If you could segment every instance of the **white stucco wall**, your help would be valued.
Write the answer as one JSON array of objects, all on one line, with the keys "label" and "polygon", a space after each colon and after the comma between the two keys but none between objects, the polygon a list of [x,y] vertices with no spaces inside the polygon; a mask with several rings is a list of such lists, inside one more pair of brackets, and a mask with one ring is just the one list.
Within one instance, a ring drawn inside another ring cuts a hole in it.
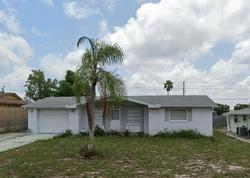
[{"label": "white stucco wall", "polygon": [[33,133],[37,133],[38,131],[37,119],[38,117],[38,110],[36,109],[28,109],[28,129]]},{"label": "white stucco wall", "polygon": [[[77,109],[64,109],[67,110],[68,124],[68,129],[72,130],[73,133],[76,134],[81,130],[80,123],[79,114],[79,110]],[[37,109],[28,109],[28,129],[30,129],[32,133],[37,133],[40,131],[38,130],[39,126],[38,118],[39,116],[39,110]],[[43,109],[43,112],[46,112],[46,109]],[[59,122],[58,124],[60,124]]]},{"label": "white stucco wall", "polygon": [[159,109],[149,109],[149,134],[153,135],[159,132],[160,131],[174,131],[191,129],[196,130],[202,134],[207,136],[211,136],[213,135],[212,116],[212,108],[192,108],[192,121],[174,121],[176,122],[170,121],[166,121],[165,118],[165,108],[161,108]]},{"label": "white stucco wall", "polygon": [[246,121],[243,120],[243,116],[241,115],[237,115],[238,121],[239,122],[235,122],[234,118],[235,116],[233,115],[231,115],[227,117],[227,127],[228,131],[235,133],[236,133],[236,128],[239,127],[245,126],[246,127],[250,128],[250,115],[246,115]]},{"label": "white stucco wall", "polygon": [[[166,131],[164,130],[171,131],[176,130],[195,129],[202,134],[209,136],[213,135],[212,118],[212,108],[192,108],[192,121],[177,122],[169,121],[165,121],[165,108],[156,109],[152,109],[144,108],[144,120],[145,119],[142,123],[144,128],[144,132],[153,135],[161,131]],[[68,127],[74,134],[78,133],[82,130],[88,130],[88,124],[86,110],[84,107],[79,107],[75,109],[68,109]],[[34,133],[38,133],[38,113],[39,113],[37,109],[28,109],[28,128]],[[117,128],[116,126],[112,124],[113,129]]]},{"label": "white stucco wall", "polygon": [[69,130],[73,131],[72,132],[72,133],[77,134],[78,134],[80,130],[79,121],[79,112],[80,112],[78,108],[74,109],[68,109],[68,120]]},{"label": "white stucco wall", "polygon": [[81,120],[82,124],[82,130],[83,130],[87,131],[88,129],[88,125],[87,112],[85,106],[82,111],[81,118],[82,122]]},{"label": "white stucco wall", "polygon": [[85,115],[85,109],[81,104],[79,107],[78,105],[78,110],[79,124],[79,130],[81,131],[82,130],[86,130],[84,129],[88,126],[86,124],[88,123],[84,123]]},{"label": "white stucco wall", "polygon": [[228,119],[227,123],[228,125],[227,124],[228,128],[228,131],[235,133],[236,133],[236,127],[239,127],[239,123],[235,123],[234,120],[234,116],[230,116],[226,119]]}]

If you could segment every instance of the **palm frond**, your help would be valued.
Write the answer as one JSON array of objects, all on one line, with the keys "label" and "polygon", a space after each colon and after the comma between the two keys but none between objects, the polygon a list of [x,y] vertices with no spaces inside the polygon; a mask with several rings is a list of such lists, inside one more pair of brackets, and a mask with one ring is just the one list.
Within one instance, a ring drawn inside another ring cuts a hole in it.
[{"label": "palm frond", "polygon": [[115,44],[108,43],[104,42],[99,42],[98,44],[97,59],[98,62],[106,65],[110,65],[123,62],[124,58],[124,54],[122,50],[119,46],[119,45],[115,43]]},{"label": "palm frond", "polygon": [[88,96],[90,92],[90,84],[88,78],[88,74],[89,76],[88,72],[84,71],[82,67],[81,67],[76,71],[75,76],[75,80],[73,86],[74,91],[76,98],[77,102],[80,103],[81,101],[81,97],[84,96]]},{"label": "palm frond", "polygon": [[103,94],[101,95],[106,95],[111,101],[118,105],[123,101],[124,97],[126,97],[127,94],[125,86],[123,82],[119,77],[118,75],[104,70],[100,70],[98,73],[98,84],[99,92]]},{"label": "palm frond", "polygon": [[83,46],[85,42],[88,41],[89,42],[93,57],[94,58],[95,58],[96,48],[97,46],[96,45],[97,41],[93,39],[90,39],[90,38],[86,36],[83,36],[79,38],[77,43],[77,47],[80,47],[81,43]]}]

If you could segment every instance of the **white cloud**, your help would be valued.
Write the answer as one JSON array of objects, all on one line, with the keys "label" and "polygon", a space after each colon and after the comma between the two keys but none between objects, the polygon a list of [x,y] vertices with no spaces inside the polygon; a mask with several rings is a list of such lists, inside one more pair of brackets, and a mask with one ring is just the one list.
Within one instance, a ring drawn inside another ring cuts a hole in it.
[{"label": "white cloud", "polygon": [[25,39],[20,36],[17,36],[5,33],[0,32],[0,42],[1,40],[0,47],[0,69],[4,69],[4,68],[12,66],[12,65],[17,66],[21,66],[25,65],[27,60],[32,56],[33,52],[31,47]]},{"label": "white cloud", "polygon": [[33,51],[30,45],[29,44],[23,37],[4,33],[0,32],[0,42],[1,40],[0,47],[0,78],[1,76],[0,86],[4,86],[6,87],[6,91],[11,92],[15,92],[19,94],[20,96],[24,96],[24,85],[29,73],[30,73],[30,67],[27,66],[27,62],[31,57],[33,55]]},{"label": "white cloud", "polygon": [[0,86],[5,86],[7,91],[14,92],[18,93],[20,96],[24,96],[24,85],[29,73],[30,73],[30,69],[27,65],[27,61],[31,58],[33,54],[33,50],[29,43],[28,43],[24,37],[20,36],[22,29],[20,24],[16,18],[14,9],[9,9],[7,14],[6,11],[0,10],[0,25],[6,29],[2,28],[1,27],[0,34],[0,78],[1,76]]},{"label": "white cloud", "polygon": [[211,75],[220,80],[225,82],[230,81],[236,81],[245,79],[245,77],[249,75],[250,77],[250,71],[249,73],[250,65],[250,39],[246,39],[248,40],[241,41],[235,45],[234,52],[233,50],[232,57],[229,59],[220,59],[216,64],[212,66],[211,71]]},{"label": "white cloud", "polygon": [[11,73],[9,73],[1,80],[0,85],[1,86],[5,86],[6,92],[16,92],[19,96],[23,97],[25,96],[24,87],[24,86],[29,74],[31,73],[31,68],[25,65],[21,66],[14,66]]},{"label": "white cloud", "polygon": [[104,0],[104,2],[106,5],[109,11],[113,12],[115,10],[116,2],[117,4],[119,0]]},{"label": "white cloud", "polygon": [[79,19],[83,19],[91,15],[98,15],[100,14],[100,10],[98,9],[91,8],[87,6],[83,3],[81,3],[77,1],[70,1],[63,3],[63,5],[64,11],[66,15],[72,18]]},{"label": "white cloud", "polygon": [[[126,76],[125,77],[130,94],[144,94],[163,93],[162,84],[167,78],[176,81],[176,88],[181,88],[181,81],[186,80],[188,83],[187,93],[192,94],[207,94],[213,97],[233,97],[242,96],[250,98],[250,88],[245,88],[238,94],[236,86],[244,81],[248,81],[250,73],[250,40],[245,40],[250,38],[250,1],[238,0],[239,1],[229,0],[203,0],[205,1],[193,0],[186,1],[178,0],[172,1],[166,0],[162,0],[158,3],[148,3],[143,5],[137,10],[136,17],[130,18],[126,24],[115,28],[113,33],[106,36],[113,42],[117,42],[123,48],[126,55],[126,60],[122,68],[125,70]],[[194,65],[194,61],[203,60],[202,56],[211,52],[213,48],[220,42],[235,44],[235,48],[230,59],[221,59],[209,69],[205,70],[199,69]],[[172,93],[181,93],[181,90],[177,90]],[[135,88],[139,85],[138,89]]]},{"label": "white cloud", "polygon": [[108,22],[105,20],[101,20],[99,23],[99,36],[102,38],[107,34],[109,29],[108,28]]},{"label": "white cloud", "polygon": [[36,27],[32,27],[31,30],[32,33],[37,36],[46,36],[46,33],[42,32],[37,28]]},{"label": "white cloud", "polygon": [[7,14],[5,11],[1,10],[0,11],[0,24],[1,24],[7,28],[10,32],[15,33],[20,33],[22,30],[19,23],[14,15],[10,14]]},{"label": "white cloud", "polygon": [[43,2],[52,7],[54,6],[54,1],[52,0],[40,0]]},{"label": "white cloud", "polygon": [[65,55],[60,55],[48,54],[42,58],[41,62],[41,66],[42,70],[43,70],[51,76],[54,77],[62,79],[64,76],[66,72],[66,70],[74,70],[80,65],[81,61],[81,56],[83,53],[83,51],[81,50],[74,50]]}]

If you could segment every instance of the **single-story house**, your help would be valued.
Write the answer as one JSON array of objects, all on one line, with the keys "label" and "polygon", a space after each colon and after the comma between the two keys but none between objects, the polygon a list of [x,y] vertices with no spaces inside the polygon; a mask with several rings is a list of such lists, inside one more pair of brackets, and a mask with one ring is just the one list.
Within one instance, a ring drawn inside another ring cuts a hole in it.
[{"label": "single-story house", "polygon": [[[205,135],[209,136],[213,135],[212,118],[212,109],[215,104],[208,96],[202,95],[192,95],[180,96],[182,95],[168,96],[129,96],[124,99],[124,101],[120,107],[112,107],[111,119],[109,121],[107,125],[108,129],[123,131],[128,130],[132,132],[142,132],[153,135],[161,131],[173,131],[189,129],[195,130]],[[28,110],[28,124],[31,131],[35,133],[60,133],[68,129],[74,133],[78,133],[82,130],[86,130],[88,129],[86,109],[85,104],[86,104],[84,96],[81,98],[81,102],[77,103],[75,97],[50,97],[25,105]],[[103,126],[102,117],[102,105],[98,98],[96,102],[95,121],[95,125]]]},{"label": "single-story house", "polygon": [[245,128],[245,130],[249,131],[250,129],[250,107],[242,109],[239,110],[235,110],[224,114],[227,118],[227,129],[230,133],[231,132],[239,134],[239,128]]}]

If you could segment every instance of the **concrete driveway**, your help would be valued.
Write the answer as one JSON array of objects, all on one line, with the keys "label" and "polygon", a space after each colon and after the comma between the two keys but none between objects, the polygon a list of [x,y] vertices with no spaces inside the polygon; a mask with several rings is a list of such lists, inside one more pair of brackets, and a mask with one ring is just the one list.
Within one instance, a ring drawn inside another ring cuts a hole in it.
[{"label": "concrete driveway", "polygon": [[52,138],[57,134],[39,134],[21,133],[8,133],[6,134],[0,134],[0,152],[8,150],[14,148],[22,146],[33,142],[39,140],[44,140]]}]

